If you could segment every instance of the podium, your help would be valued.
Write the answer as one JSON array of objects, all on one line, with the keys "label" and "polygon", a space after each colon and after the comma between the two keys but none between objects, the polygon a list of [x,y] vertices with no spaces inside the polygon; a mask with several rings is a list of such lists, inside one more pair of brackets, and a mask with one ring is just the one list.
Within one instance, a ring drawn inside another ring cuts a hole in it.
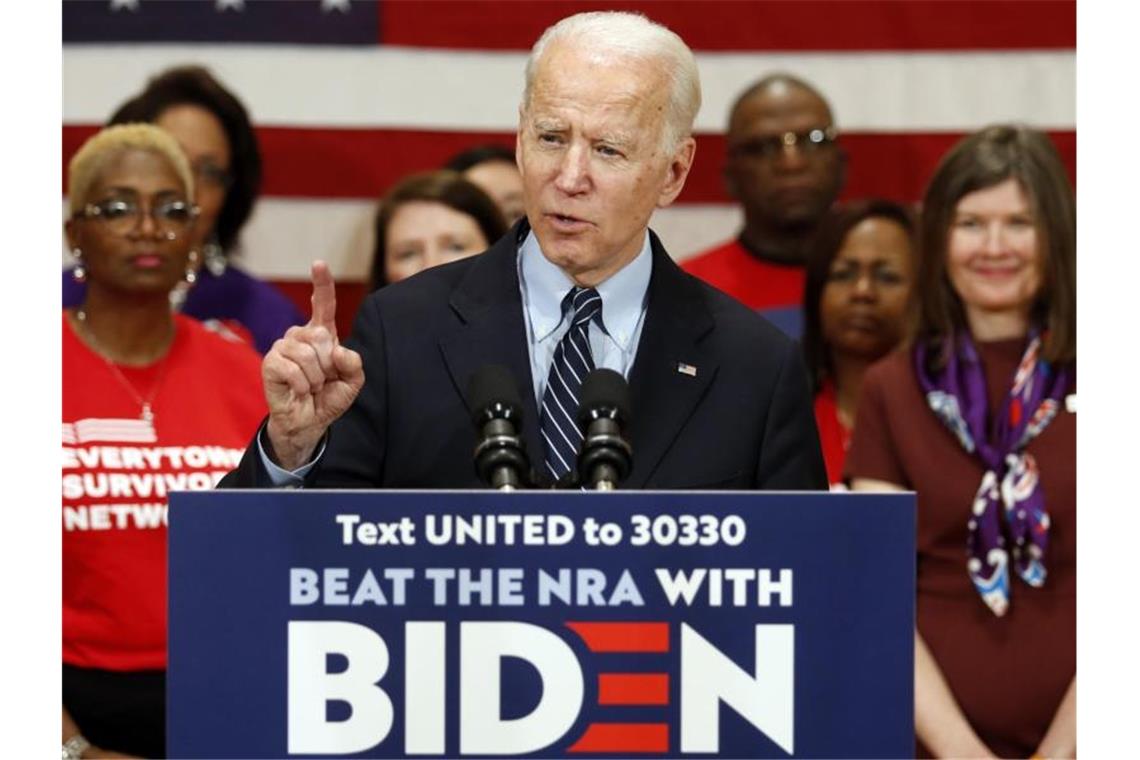
[{"label": "podium", "polygon": [[913,757],[913,669],[915,518],[913,494],[688,492],[296,491],[187,492],[171,494],[169,517],[168,749],[171,757]]}]

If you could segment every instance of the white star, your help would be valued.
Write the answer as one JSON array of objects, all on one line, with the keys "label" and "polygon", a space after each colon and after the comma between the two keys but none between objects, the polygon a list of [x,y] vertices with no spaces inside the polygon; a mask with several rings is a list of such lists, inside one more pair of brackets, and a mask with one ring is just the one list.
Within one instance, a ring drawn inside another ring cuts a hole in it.
[{"label": "white star", "polygon": [[138,11],[139,6],[139,0],[110,0],[110,11],[115,12],[122,10]]},{"label": "white star", "polygon": [[215,10],[220,12],[231,9],[241,12],[240,11],[244,10],[244,0],[215,0]]},{"label": "white star", "polygon": [[348,13],[350,10],[350,0],[321,0],[321,8],[322,12],[327,13],[333,10],[337,10],[343,13]]}]

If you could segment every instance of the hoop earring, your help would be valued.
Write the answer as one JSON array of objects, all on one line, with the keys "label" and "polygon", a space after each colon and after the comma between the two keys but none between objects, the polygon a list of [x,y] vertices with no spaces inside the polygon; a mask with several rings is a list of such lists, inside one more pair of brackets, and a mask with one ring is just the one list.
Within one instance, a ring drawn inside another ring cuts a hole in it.
[{"label": "hoop earring", "polygon": [[193,249],[189,252],[189,256],[184,279],[191,286],[195,284],[197,280],[197,267],[199,256],[197,249]]},{"label": "hoop earring", "polygon": [[83,264],[82,252],[78,247],[74,247],[71,252],[76,262],[72,272],[72,276],[75,282],[81,284],[85,282],[87,273]]}]

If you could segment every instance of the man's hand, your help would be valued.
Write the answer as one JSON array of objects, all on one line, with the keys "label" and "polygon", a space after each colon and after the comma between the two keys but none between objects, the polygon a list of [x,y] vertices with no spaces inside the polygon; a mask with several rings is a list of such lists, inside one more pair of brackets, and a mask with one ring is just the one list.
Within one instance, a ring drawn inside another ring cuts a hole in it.
[{"label": "man's hand", "polygon": [[269,456],[284,469],[293,470],[307,463],[326,429],[349,408],[363,385],[364,377],[360,355],[339,345],[335,321],[336,302],[334,281],[326,263],[316,260],[310,269],[313,286],[311,319],[305,326],[289,328],[284,337],[275,342],[263,360],[262,373],[269,414],[267,433],[272,449]]}]

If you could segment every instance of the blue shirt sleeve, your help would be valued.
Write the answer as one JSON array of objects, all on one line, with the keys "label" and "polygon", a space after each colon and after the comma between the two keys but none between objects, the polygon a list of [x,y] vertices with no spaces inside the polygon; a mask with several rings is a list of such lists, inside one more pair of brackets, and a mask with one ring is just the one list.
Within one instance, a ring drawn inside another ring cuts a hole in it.
[{"label": "blue shirt sleeve", "polygon": [[322,440],[315,454],[310,462],[293,471],[286,470],[275,464],[266,453],[263,437],[266,433],[264,425],[257,437],[258,454],[271,482],[274,487],[295,488],[302,487],[304,479],[307,475],[319,461],[324,453],[327,441],[327,434]]}]

